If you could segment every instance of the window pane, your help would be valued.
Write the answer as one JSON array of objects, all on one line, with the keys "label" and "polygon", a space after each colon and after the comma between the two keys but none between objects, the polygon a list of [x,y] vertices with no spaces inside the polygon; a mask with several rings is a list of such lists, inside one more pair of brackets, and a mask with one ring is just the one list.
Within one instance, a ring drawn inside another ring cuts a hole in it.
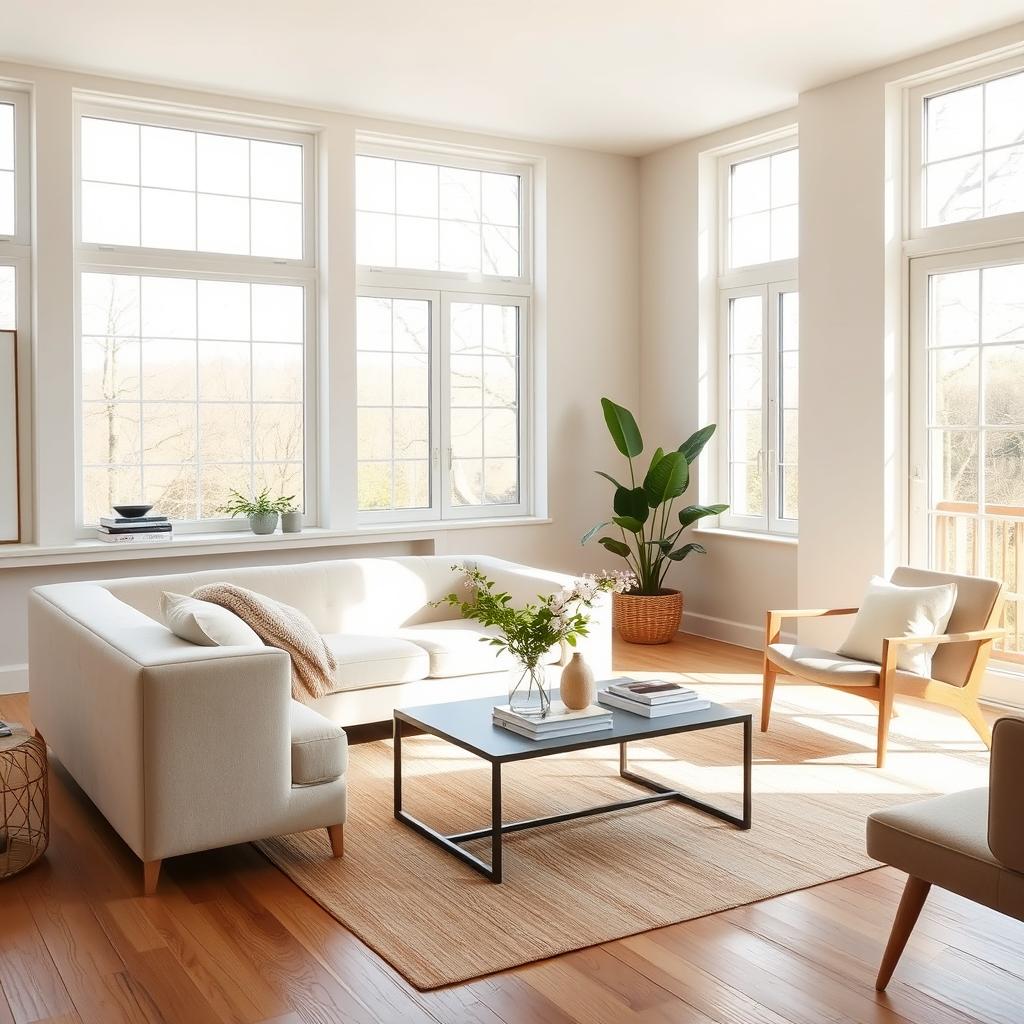
[{"label": "window pane", "polygon": [[82,218],[82,241],[89,243],[134,246],[140,245],[140,195],[137,187],[89,182],[83,182],[81,192]]},{"label": "window pane", "polygon": [[13,171],[15,167],[15,108],[13,104],[0,102],[0,169]]},{"label": "window pane", "polygon": [[418,217],[398,216],[397,220],[396,261],[399,266],[417,269],[436,270],[438,266],[438,224],[437,220]]},{"label": "window pane", "polygon": [[977,152],[982,149],[982,86],[974,86],[931,98],[926,101],[926,144],[927,160],[931,162]]},{"label": "window pane", "polygon": [[140,135],[138,125],[110,120],[85,117],[81,122],[81,175],[83,180],[100,182],[139,185],[140,157]]},{"label": "window pane", "polygon": [[[395,164],[395,200],[397,213],[407,215],[436,219],[438,215],[439,190],[438,179],[438,166],[427,164],[400,161]],[[368,209],[372,207],[360,207]]]},{"label": "window pane", "polygon": [[430,302],[426,300],[361,296],[357,299],[358,509],[366,511],[430,507]]},{"label": "window pane", "polygon": [[396,225],[394,216],[383,214],[359,212],[356,216],[357,260],[359,264],[371,266],[394,266],[396,262]]},{"label": "window pane", "polygon": [[463,272],[481,270],[481,244],[480,225],[475,223],[452,222],[440,221],[440,270]]},{"label": "window pane", "polygon": [[785,292],[781,296],[780,341],[780,348],[784,351],[799,349],[799,292]]},{"label": "window pane", "polygon": [[1007,431],[987,431],[985,435],[985,492],[987,505],[1011,506],[1019,510],[1024,508],[1024,430]]},{"label": "window pane", "polygon": [[953,273],[932,275],[929,279],[930,310],[929,315],[929,345],[934,346],[976,344],[979,337],[979,271],[973,270]]},{"label": "window pane", "polygon": [[1024,210],[1024,146],[1015,146],[985,154],[985,216],[995,216]]},{"label": "window pane", "polygon": [[765,157],[733,164],[731,171],[731,192],[730,215],[735,216],[768,210],[771,205],[771,157]]},{"label": "window pane", "polygon": [[0,266],[0,329],[16,329],[16,272],[14,267],[6,266]]},{"label": "window pane", "polygon": [[982,273],[984,304],[982,319],[982,342],[989,343],[1024,340],[1024,264],[985,268]]},{"label": "window pane", "polygon": [[508,174],[482,173],[482,207],[484,223],[518,227],[520,222],[519,201],[519,190],[520,180],[518,176]]},{"label": "window pane", "polygon": [[795,148],[782,153],[773,154],[771,158],[771,204],[773,208],[798,204],[799,168],[799,151]]},{"label": "window pane", "polygon": [[767,262],[771,259],[771,214],[766,212],[732,218],[730,223],[731,241],[731,265],[735,267],[751,265]]},{"label": "window pane", "polygon": [[736,461],[756,461],[763,446],[763,422],[761,412],[757,411],[733,411],[731,415],[730,432],[731,432],[730,457]]},{"label": "window pane", "polygon": [[202,251],[239,255],[247,255],[250,251],[250,234],[249,201],[245,199],[218,195],[201,194],[197,195],[197,247]]},{"label": "window pane", "polygon": [[15,190],[15,176],[13,171],[0,170],[0,235],[13,235],[15,231],[16,213]]},{"label": "window pane", "polygon": [[450,304],[451,353],[449,360],[450,437],[452,460],[449,481],[449,500],[453,506],[516,504],[520,501],[519,464],[519,308],[497,303],[459,302]]},{"label": "window pane", "polygon": [[1024,426],[1024,345],[990,347],[983,350],[983,368],[984,420],[986,424]]},{"label": "window pane", "polygon": [[771,216],[771,257],[772,261],[797,258],[798,250],[798,208],[794,206],[788,206],[778,209],[773,209]]},{"label": "window pane", "polygon": [[730,334],[730,351],[734,353],[760,352],[763,345],[762,299],[758,295],[741,297],[730,300],[731,329]]},{"label": "window pane", "polygon": [[1024,72],[985,83],[985,148],[998,147],[1024,141]]},{"label": "window pane", "polygon": [[[119,499],[153,502],[157,511],[175,518],[218,518],[230,486],[247,494],[271,480],[273,497],[295,494],[301,508],[304,447],[303,376],[303,291],[301,287],[143,275],[82,274],[82,310],[83,498],[86,523],[107,512],[114,477],[93,471],[112,464],[129,468],[135,495]],[[258,329],[278,336],[272,341],[253,340]]]},{"label": "window pane", "polygon": [[283,259],[302,259],[302,208],[300,204],[252,199],[250,205],[251,219],[250,240],[251,254],[255,256],[277,257]]},{"label": "window pane", "polygon": [[200,192],[241,197],[247,197],[249,193],[250,167],[250,156],[248,140],[198,132],[196,139],[197,187]]},{"label": "window pane", "polygon": [[782,478],[782,518],[788,520],[797,520],[799,516],[799,480],[797,466],[783,466],[781,470]]},{"label": "window pane", "polygon": [[731,478],[730,511],[737,515],[764,516],[763,483],[760,468],[757,463],[736,463],[731,465]]},{"label": "window pane", "polygon": [[141,184],[150,187],[194,191],[196,186],[196,155],[195,132],[148,126],[142,126],[140,132],[141,158]]},{"label": "window pane", "polygon": [[196,247],[196,202],[194,194],[160,189],[142,188],[141,193],[141,244],[146,247],[190,250]]},{"label": "window pane", "polygon": [[302,165],[302,149],[299,145],[253,140],[250,144],[251,176],[251,194],[254,199],[277,200],[301,204],[303,196]]},{"label": "window pane", "polygon": [[940,502],[967,503],[976,507],[978,500],[978,431],[963,431],[931,430],[930,435],[931,457],[931,486],[933,503]]},{"label": "window pane", "polygon": [[392,160],[361,156],[356,156],[356,208],[361,211],[387,213],[395,213],[395,162]]},{"label": "window pane", "polygon": [[938,349],[931,353],[932,405],[931,419],[933,424],[939,426],[977,426],[979,389],[977,348],[959,349]]},{"label": "window pane", "polygon": [[982,156],[976,155],[927,166],[926,172],[926,197],[927,223],[931,225],[951,223],[978,218],[982,215]]}]

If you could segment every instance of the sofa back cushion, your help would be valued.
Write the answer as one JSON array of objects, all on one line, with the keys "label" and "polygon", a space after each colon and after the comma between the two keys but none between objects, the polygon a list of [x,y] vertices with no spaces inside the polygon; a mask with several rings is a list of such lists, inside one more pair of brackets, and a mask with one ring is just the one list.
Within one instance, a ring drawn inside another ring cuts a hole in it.
[{"label": "sofa back cushion", "polygon": [[199,586],[217,582],[236,584],[297,608],[310,618],[319,633],[383,634],[411,625],[452,618],[458,613],[449,606],[431,607],[431,603],[460,588],[462,577],[450,569],[458,560],[448,556],[411,556],[395,558],[341,559],[300,564],[208,570],[199,572],[104,581],[99,584],[120,600],[158,621],[162,621],[160,602],[164,590],[188,595]]}]

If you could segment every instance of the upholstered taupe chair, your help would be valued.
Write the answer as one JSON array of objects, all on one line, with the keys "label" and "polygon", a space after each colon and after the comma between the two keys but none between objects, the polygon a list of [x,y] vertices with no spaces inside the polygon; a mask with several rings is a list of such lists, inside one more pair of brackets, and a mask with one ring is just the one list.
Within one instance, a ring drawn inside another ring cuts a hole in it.
[{"label": "upholstered taupe chair", "polygon": [[[761,731],[768,730],[776,678],[781,673],[874,700],[879,706],[877,737],[877,767],[884,767],[894,694],[921,698],[960,711],[988,747],[992,738],[978,703],[978,696],[993,641],[1004,634],[998,627],[1004,599],[1004,585],[997,580],[900,567],[891,575],[891,584],[907,587],[930,587],[953,582],[957,583],[957,597],[945,634],[936,636],[901,636],[882,639],[878,662],[858,661],[817,647],[779,642],[784,619],[856,614],[857,608],[802,610],[769,610],[767,616],[764,659]],[[937,645],[932,660],[930,678],[896,668],[900,646],[924,642]]]},{"label": "upholstered taupe chair", "polygon": [[1002,718],[993,729],[989,787],[941,796],[871,814],[867,824],[867,850],[870,856],[906,872],[909,877],[898,908],[876,982],[876,988],[884,991],[904,950],[932,885],[943,888],[1014,918],[1024,921],[1024,770],[1024,719]]}]

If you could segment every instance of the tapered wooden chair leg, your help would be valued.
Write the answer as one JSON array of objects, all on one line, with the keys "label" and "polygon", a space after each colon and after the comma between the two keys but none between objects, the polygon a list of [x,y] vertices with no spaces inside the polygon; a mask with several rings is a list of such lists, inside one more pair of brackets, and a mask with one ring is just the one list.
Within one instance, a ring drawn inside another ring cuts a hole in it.
[{"label": "tapered wooden chair leg", "polygon": [[932,884],[911,875],[908,880],[897,911],[886,948],[881,963],[875,986],[877,991],[884,991],[888,984],[905,948],[919,916]]},{"label": "tapered wooden chair leg", "polygon": [[890,725],[892,714],[893,697],[890,693],[879,702],[878,719],[876,766],[881,769],[885,766]]},{"label": "tapered wooden chair leg", "polygon": [[161,860],[143,861],[144,883],[144,895],[148,896],[154,894],[156,890],[162,864]]},{"label": "tapered wooden chair leg", "polygon": [[764,664],[763,677],[763,687],[761,709],[761,732],[767,732],[769,725],[777,672],[774,666],[766,659]]},{"label": "tapered wooden chair leg", "polygon": [[342,857],[344,853],[344,824],[336,824],[338,825],[328,826],[327,829],[331,845],[333,857],[338,858]]}]

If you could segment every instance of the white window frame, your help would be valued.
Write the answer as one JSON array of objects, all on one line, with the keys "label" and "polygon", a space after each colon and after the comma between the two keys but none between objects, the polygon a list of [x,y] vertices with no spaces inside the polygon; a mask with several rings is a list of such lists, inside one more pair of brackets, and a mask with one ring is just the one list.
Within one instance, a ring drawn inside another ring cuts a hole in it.
[{"label": "white window frame", "polygon": [[0,251],[7,255],[6,250],[13,246],[29,246],[31,241],[31,142],[29,94],[18,90],[0,89],[0,102],[14,106],[15,144],[15,230],[13,235],[0,235]]},{"label": "white window frame", "polygon": [[[520,182],[520,274],[514,277],[459,272],[356,265],[356,295],[390,298],[422,298],[431,300],[431,448],[430,452],[431,508],[410,510],[359,510],[356,496],[356,515],[359,525],[394,522],[428,522],[533,516],[535,458],[533,337],[534,333],[530,308],[533,292],[533,163],[510,161],[499,156],[468,154],[432,146],[358,140],[355,155],[407,161],[518,175]],[[453,505],[448,484],[451,469],[450,432],[450,410],[447,387],[449,361],[450,302],[474,302],[518,306],[519,312],[518,415],[519,425],[519,502],[512,504]]]},{"label": "white window frame", "polygon": [[729,381],[730,331],[729,302],[734,298],[756,295],[762,298],[762,445],[759,456],[762,467],[765,513],[760,516],[741,515],[730,510],[717,517],[718,526],[726,529],[758,534],[795,537],[799,530],[799,520],[784,519],[780,514],[781,449],[780,440],[781,395],[779,391],[781,360],[779,332],[780,297],[784,292],[799,292],[798,275],[799,257],[730,269],[729,201],[732,166],[800,147],[796,131],[787,131],[759,144],[731,149],[719,157],[717,180],[718,273],[717,344],[718,407],[717,482],[715,500],[729,502],[731,497],[731,413]]},{"label": "white window frame", "polygon": [[927,226],[925,219],[924,158],[927,127],[925,104],[930,98],[1024,71],[1024,60],[1018,56],[1007,60],[986,63],[958,73],[937,78],[909,89],[905,109],[904,151],[906,155],[903,189],[909,240],[908,252],[913,255],[939,249],[992,243],[997,240],[1024,237],[1024,211],[985,217],[942,225]]},{"label": "white window frame", "polygon": [[[297,126],[294,131],[249,120],[210,120],[199,114],[194,117],[152,106],[135,107],[93,102],[76,102],[74,110],[74,231],[75,245],[74,290],[75,330],[75,535],[80,538],[94,537],[95,525],[84,523],[83,502],[81,332],[81,278],[84,273],[119,274],[303,286],[304,292],[305,332],[304,336],[303,457],[304,522],[311,527],[319,524],[318,390],[318,285],[316,223],[316,137]],[[138,124],[230,135],[241,138],[301,144],[303,151],[303,255],[300,259],[224,254],[81,242],[81,121],[87,116]],[[228,518],[175,521],[175,531],[182,534],[244,531],[244,520]]]},{"label": "white window frame", "polygon": [[32,517],[31,498],[31,423],[33,347],[32,332],[32,217],[31,212],[32,177],[31,122],[30,93],[17,89],[0,89],[0,101],[14,106],[15,138],[15,232],[10,235],[0,235],[0,266],[13,268],[15,273],[15,329],[17,336],[17,384],[20,397],[18,431],[19,440],[20,534],[23,540],[29,536]]}]

